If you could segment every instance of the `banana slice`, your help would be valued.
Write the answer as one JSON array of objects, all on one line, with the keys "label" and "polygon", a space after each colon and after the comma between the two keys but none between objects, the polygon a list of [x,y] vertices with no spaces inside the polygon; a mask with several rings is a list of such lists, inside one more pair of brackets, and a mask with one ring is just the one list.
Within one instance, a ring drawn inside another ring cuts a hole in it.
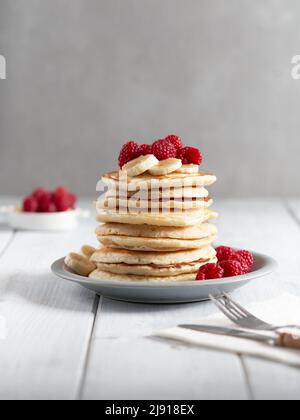
[{"label": "banana slice", "polygon": [[176,172],[186,174],[191,174],[198,173],[199,171],[199,166],[194,164],[187,164],[185,165],[181,165],[183,166],[176,171]]},{"label": "banana slice", "polygon": [[87,257],[89,259],[90,259],[92,255],[96,252],[96,249],[95,248],[88,245],[83,245],[81,249],[81,255]]},{"label": "banana slice", "polygon": [[155,166],[149,170],[149,173],[154,176],[158,176],[165,175],[172,173],[178,170],[182,167],[182,161],[178,159],[173,158],[161,161]]},{"label": "banana slice", "polygon": [[95,270],[96,265],[92,262],[87,257],[80,254],[74,253],[70,253],[65,259],[65,265],[71,269],[77,274],[86,277],[93,271]]},{"label": "banana slice", "polygon": [[140,175],[146,172],[150,169],[155,166],[159,163],[158,159],[153,155],[145,155],[147,156],[142,156],[129,162],[123,166],[122,171],[122,172],[126,172],[127,176],[131,177],[135,177]]}]

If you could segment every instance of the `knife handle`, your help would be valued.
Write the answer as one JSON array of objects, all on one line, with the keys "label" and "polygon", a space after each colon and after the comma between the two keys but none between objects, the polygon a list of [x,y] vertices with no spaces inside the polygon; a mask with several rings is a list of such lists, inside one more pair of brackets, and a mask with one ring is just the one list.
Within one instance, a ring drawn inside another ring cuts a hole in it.
[{"label": "knife handle", "polygon": [[295,335],[288,333],[283,333],[281,334],[280,334],[277,340],[277,345],[280,347],[287,348],[296,349],[300,350],[300,335]]}]

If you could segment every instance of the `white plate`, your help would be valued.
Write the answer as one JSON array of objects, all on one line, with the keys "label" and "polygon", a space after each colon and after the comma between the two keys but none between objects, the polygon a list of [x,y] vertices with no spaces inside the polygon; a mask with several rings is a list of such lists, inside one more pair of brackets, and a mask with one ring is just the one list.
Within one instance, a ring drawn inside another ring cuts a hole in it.
[{"label": "white plate", "polygon": [[75,229],[78,225],[79,218],[89,218],[90,212],[79,209],[62,212],[48,213],[27,213],[16,210],[14,207],[0,207],[0,212],[6,216],[7,222],[11,227],[11,228],[16,230],[39,231],[67,231]]},{"label": "white plate", "polygon": [[57,276],[69,281],[77,283],[84,287],[93,291],[97,294],[116,300],[140,303],[181,303],[194,302],[208,300],[210,294],[217,295],[226,292],[230,292],[245,285],[249,282],[270,274],[276,269],[277,265],[274,259],[262,254],[254,253],[254,266],[252,272],[246,275],[217,280],[203,281],[196,281],[173,283],[139,282],[129,282],[105,280],[96,280],[77,275],[64,265],[64,258],[57,261],[52,265],[52,272]]}]

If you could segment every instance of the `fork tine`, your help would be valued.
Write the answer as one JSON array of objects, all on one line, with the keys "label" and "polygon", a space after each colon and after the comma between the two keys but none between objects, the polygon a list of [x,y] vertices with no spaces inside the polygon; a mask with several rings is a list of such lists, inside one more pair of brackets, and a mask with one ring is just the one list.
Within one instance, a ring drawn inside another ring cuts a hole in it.
[{"label": "fork tine", "polygon": [[244,319],[249,318],[249,316],[248,315],[244,313],[245,312],[238,307],[240,306],[235,305],[235,302],[231,300],[228,296],[224,296],[224,302],[226,307],[233,312],[237,314],[238,317]]},{"label": "fork tine", "polygon": [[224,293],[225,298],[233,305],[238,309],[240,310],[243,315],[249,317],[253,317],[253,315],[244,308],[230,297],[227,293]]},{"label": "fork tine", "polygon": [[214,296],[210,295],[210,298],[224,315],[228,318],[233,322],[235,323],[238,321],[238,317],[230,311],[228,309],[220,299],[221,298],[215,298]]},{"label": "fork tine", "polygon": [[233,307],[231,307],[230,302],[228,302],[225,296],[222,295],[215,298],[222,306],[234,316],[238,319],[240,319],[243,317],[242,314]]}]

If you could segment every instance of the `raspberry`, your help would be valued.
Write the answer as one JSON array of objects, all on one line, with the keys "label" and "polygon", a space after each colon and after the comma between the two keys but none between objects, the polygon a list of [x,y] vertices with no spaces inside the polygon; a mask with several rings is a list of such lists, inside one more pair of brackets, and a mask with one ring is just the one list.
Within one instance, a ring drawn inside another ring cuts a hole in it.
[{"label": "raspberry", "polygon": [[244,250],[240,250],[242,251],[237,251],[236,254],[240,259],[244,260],[245,264],[247,265],[249,269],[251,269],[254,263],[254,259],[252,253],[248,251]]},{"label": "raspberry", "polygon": [[224,269],[218,264],[206,264],[200,268],[197,276],[197,280],[202,280],[206,279],[207,280],[218,279],[223,278],[224,273]]},{"label": "raspberry", "polygon": [[70,205],[70,199],[69,195],[55,195],[54,200],[54,204],[58,212],[63,212],[69,210],[71,206]]},{"label": "raspberry", "polygon": [[56,206],[54,202],[51,202],[49,207],[49,211],[47,212],[52,213],[58,212],[57,211],[57,210]]},{"label": "raspberry", "polygon": [[201,281],[202,281],[206,280],[206,274],[203,272],[201,272],[200,269],[197,275],[196,280]]},{"label": "raspberry", "polygon": [[216,249],[217,253],[217,258],[219,262],[225,261],[233,259],[234,253],[235,255],[235,250],[232,248],[224,246],[221,246]]},{"label": "raspberry", "polygon": [[45,195],[41,196],[38,202],[38,212],[42,213],[46,213],[50,212],[51,200],[51,199],[50,195]]},{"label": "raspberry", "polygon": [[77,199],[78,199],[76,195],[71,193],[70,195],[69,193],[70,207],[70,208],[75,209],[77,201]]},{"label": "raspberry", "polygon": [[241,264],[243,273],[241,274],[245,274],[249,273],[251,267],[249,267],[247,263],[238,253],[239,252],[235,252],[231,258],[230,260],[239,262]]},{"label": "raspberry", "polygon": [[62,195],[64,196],[69,195],[69,192],[65,187],[61,186],[56,189],[54,194],[57,195]]},{"label": "raspberry", "polygon": [[241,263],[235,260],[227,260],[229,261],[224,261],[220,263],[219,262],[219,266],[223,268],[224,272],[224,277],[233,277],[238,276],[244,274],[242,265],[241,264]]},{"label": "raspberry", "polygon": [[138,157],[139,150],[139,146],[136,142],[132,141],[130,141],[124,145],[121,150],[120,153],[118,161],[119,163],[119,167],[122,169],[123,166],[130,161],[133,160]]},{"label": "raspberry", "polygon": [[218,264],[207,264],[206,267],[206,280],[215,279],[223,278],[224,272],[223,268]]},{"label": "raspberry", "polygon": [[174,135],[170,135],[166,137],[165,140],[172,144],[176,149],[177,150],[179,150],[183,148],[183,146],[182,139],[178,136]]},{"label": "raspberry", "polygon": [[182,160],[183,165],[188,164],[192,164],[201,165],[201,164],[203,160],[203,156],[201,152],[197,148],[191,147],[186,147],[177,151],[177,158]]},{"label": "raspberry", "polygon": [[158,160],[162,161],[171,158],[176,158],[177,152],[177,151],[174,145],[164,139],[160,139],[153,143],[152,148],[152,152]]},{"label": "raspberry", "polygon": [[37,212],[38,206],[38,202],[35,197],[31,196],[30,196],[26,198],[25,197],[23,204],[23,211],[25,212],[32,213]]},{"label": "raspberry", "polygon": [[144,144],[139,146],[138,153],[136,157],[145,156],[151,154],[152,154],[152,146],[150,145]]},{"label": "raspberry", "polygon": [[38,201],[39,201],[41,197],[46,196],[50,196],[50,194],[46,189],[42,188],[39,188],[35,190],[32,194],[33,197]]}]

